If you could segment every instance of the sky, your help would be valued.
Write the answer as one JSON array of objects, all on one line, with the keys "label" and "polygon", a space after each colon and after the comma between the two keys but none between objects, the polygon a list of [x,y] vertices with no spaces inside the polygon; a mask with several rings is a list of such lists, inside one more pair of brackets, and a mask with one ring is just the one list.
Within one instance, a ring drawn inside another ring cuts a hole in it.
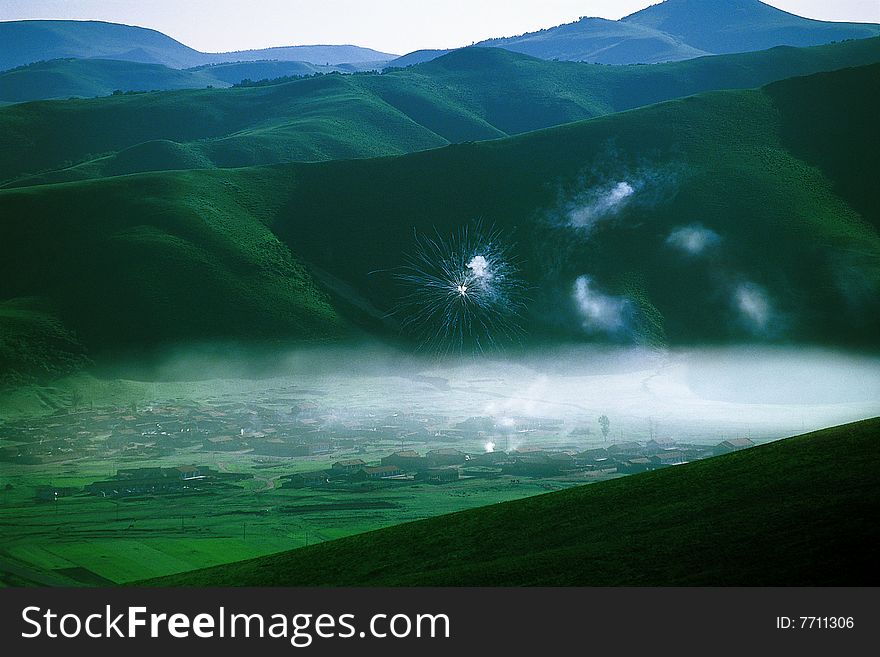
[{"label": "sky", "polygon": [[[649,0],[249,0],[0,0],[0,20],[51,19],[102,20],[156,29],[192,47],[205,52],[220,52],[288,45],[327,44],[355,44],[394,54],[402,54],[424,48],[452,48],[493,37],[510,36],[574,21],[584,15],[618,19],[657,2]],[[765,0],[767,4],[810,18],[841,21],[880,22],[880,0]]]}]

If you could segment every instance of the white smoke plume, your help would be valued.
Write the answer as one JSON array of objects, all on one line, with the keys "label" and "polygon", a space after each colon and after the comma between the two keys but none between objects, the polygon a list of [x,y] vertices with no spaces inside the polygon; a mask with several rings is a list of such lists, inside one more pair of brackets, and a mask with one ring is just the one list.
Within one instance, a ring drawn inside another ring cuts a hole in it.
[{"label": "white smoke plume", "polygon": [[607,295],[598,290],[593,280],[589,276],[583,275],[576,279],[573,290],[573,298],[582,320],[584,329],[591,333],[598,333],[615,334],[627,328],[627,318],[631,310],[631,302],[623,297]]},{"label": "white smoke plume", "polygon": [[753,333],[757,335],[763,335],[771,329],[771,323],[774,313],[772,305],[765,291],[758,285],[748,282],[739,284],[734,290],[733,303],[744,325]]},{"label": "white smoke plume", "polygon": [[616,214],[627,204],[636,191],[632,184],[626,181],[622,181],[596,189],[591,190],[581,202],[574,205],[567,211],[568,225],[574,228],[589,231],[599,222]]},{"label": "white smoke plume", "polygon": [[608,153],[598,158],[588,171],[583,172],[572,186],[560,189],[557,204],[548,214],[548,219],[553,225],[577,230],[582,237],[590,235],[597,226],[624,216],[626,210],[651,207],[667,200],[674,195],[684,168],[676,163],[659,165],[643,162],[634,167],[621,161],[621,155],[612,147]]},{"label": "white smoke plume", "polygon": [[700,224],[692,224],[690,225],[677,227],[671,231],[666,240],[667,245],[671,246],[681,251],[690,255],[699,255],[708,249],[720,243],[721,239],[720,235],[714,231],[705,227]]}]

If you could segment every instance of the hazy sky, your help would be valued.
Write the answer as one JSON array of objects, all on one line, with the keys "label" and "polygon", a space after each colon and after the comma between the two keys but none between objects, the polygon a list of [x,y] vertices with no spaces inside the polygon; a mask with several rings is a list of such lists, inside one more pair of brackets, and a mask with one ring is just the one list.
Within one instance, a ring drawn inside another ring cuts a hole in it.
[{"label": "hazy sky", "polygon": [[[0,20],[41,19],[93,19],[154,28],[198,50],[213,52],[298,44],[333,44],[350,43],[399,54],[422,48],[443,48],[463,46],[490,37],[509,36],[573,21],[584,15],[617,19],[657,2],[653,0],[205,0],[0,0]],[[811,18],[880,23],[880,0],[766,0],[767,4]]]}]

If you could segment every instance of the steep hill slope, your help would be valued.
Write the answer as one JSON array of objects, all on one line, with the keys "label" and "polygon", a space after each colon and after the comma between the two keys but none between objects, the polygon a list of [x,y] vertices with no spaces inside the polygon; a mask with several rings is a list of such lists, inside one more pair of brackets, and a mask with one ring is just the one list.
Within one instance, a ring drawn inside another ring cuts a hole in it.
[{"label": "steep hill slope", "polygon": [[[327,76],[262,87],[226,90],[201,90],[78,101],[28,104],[0,109],[0,182],[41,171],[63,169],[16,183],[54,182],[186,166],[188,162],[222,167],[398,154],[463,141],[490,139],[615,112],[712,89],[755,87],[782,78],[880,61],[880,38],[806,49],[779,48],[764,52],[698,59],[669,65],[612,67],[563,62],[547,62],[497,49],[463,49],[423,65],[382,75]],[[188,156],[165,161],[152,157],[156,149],[143,142],[176,142],[174,149]],[[139,160],[142,148],[149,156]]]},{"label": "steep hill slope", "polygon": [[870,547],[880,538],[880,480],[874,475],[880,464],[880,418],[830,429],[691,464],[397,526],[268,557],[172,576],[149,583],[164,586],[513,586],[850,585],[877,585],[880,570]]},{"label": "steep hill slope", "polygon": [[[529,292],[523,318],[524,344],[561,340],[659,344],[764,342],[876,347],[880,317],[880,247],[875,178],[879,152],[874,124],[880,64],[774,83],[763,90],[715,92],[501,140],[460,145],[398,157],[244,169],[161,173],[0,191],[0,299],[40,298],[93,355],[110,345],[122,348],[203,338],[329,338],[343,334],[341,315],[382,336],[397,336],[391,313],[406,292],[393,275],[415,249],[418,233],[446,236],[479,218],[499,229],[512,246]],[[316,292],[315,275],[329,298]]]}]

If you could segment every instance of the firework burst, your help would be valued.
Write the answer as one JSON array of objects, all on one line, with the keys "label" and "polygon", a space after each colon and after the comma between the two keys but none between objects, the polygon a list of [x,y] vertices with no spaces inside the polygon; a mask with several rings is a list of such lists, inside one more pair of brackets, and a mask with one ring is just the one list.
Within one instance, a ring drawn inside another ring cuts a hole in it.
[{"label": "firework burst", "polygon": [[479,224],[472,228],[464,227],[445,240],[438,232],[434,237],[416,234],[416,250],[394,277],[409,290],[393,313],[401,318],[404,330],[421,340],[423,348],[439,353],[472,349],[478,352],[515,338],[522,332],[518,322],[523,306],[524,287],[519,276],[519,271],[510,253],[512,247],[505,243],[497,230],[484,231]]}]

